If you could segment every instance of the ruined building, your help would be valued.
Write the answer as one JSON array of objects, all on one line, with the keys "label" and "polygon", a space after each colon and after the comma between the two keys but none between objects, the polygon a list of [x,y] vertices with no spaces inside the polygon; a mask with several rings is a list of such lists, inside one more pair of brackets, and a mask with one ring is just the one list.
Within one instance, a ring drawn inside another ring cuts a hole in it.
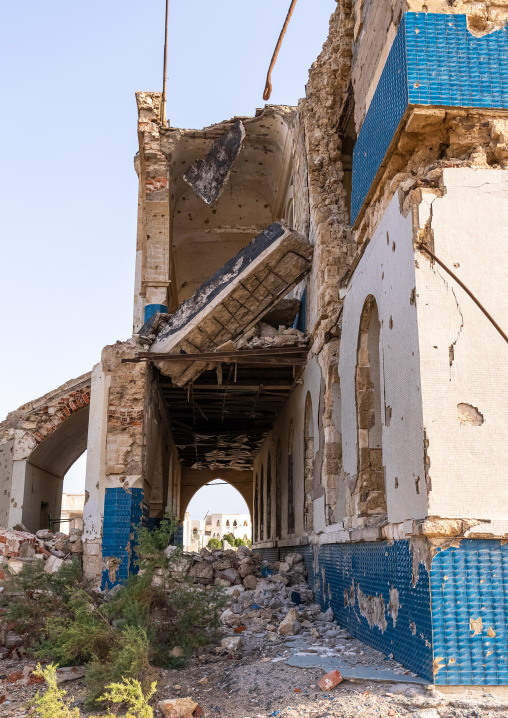
[{"label": "ruined building", "polygon": [[10,414],[0,428],[0,524],[38,529],[50,512],[58,516],[63,474],[87,447],[84,559],[87,573],[109,587],[133,571],[132,527],[139,522],[155,523],[169,507],[182,519],[192,495],[211,479],[221,478],[241,491],[253,516],[254,545],[270,560],[296,549],[304,554],[316,595],[352,633],[436,684],[500,684],[508,679],[507,344],[459,284],[425,250],[425,246],[455,272],[504,329],[508,326],[505,240],[508,235],[508,7],[505,1],[433,0],[338,0],[324,48],[311,70],[305,98],[295,107],[268,105],[254,114],[195,131],[162,126],[159,93],[137,93],[139,206],[133,337],[105,348],[99,363],[87,374]]}]

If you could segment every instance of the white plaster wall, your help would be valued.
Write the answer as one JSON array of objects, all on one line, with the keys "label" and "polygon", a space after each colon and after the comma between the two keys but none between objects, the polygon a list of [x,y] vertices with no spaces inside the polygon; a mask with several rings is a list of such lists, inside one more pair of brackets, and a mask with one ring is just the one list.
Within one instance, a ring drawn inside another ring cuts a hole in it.
[{"label": "white plaster wall", "polygon": [[[504,523],[507,531],[508,505],[508,345],[463,290],[437,265],[432,266],[423,252],[418,258],[416,277],[420,342],[424,423],[429,443],[431,489],[429,499],[429,514],[443,517],[482,518]],[[420,206],[419,224],[423,227],[431,211],[435,253],[475,294],[504,330],[508,331],[507,273],[508,203],[508,171],[466,168],[444,170],[445,195]],[[485,418],[482,426],[460,425],[457,410],[458,403],[467,403],[477,408]],[[454,358],[450,367],[450,348],[453,344]]]},{"label": "white plaster wall", "polygon": [[102,534],[102,525],[106,482],[105,465],[107,418],[110,378],[102,372],[102,363],[98,363],[92,371],[92,381],[88,435],[85,492],[85,504],[83,514],[84,528],[83,541],[100,541]]},{"label": "white plaster wall", "polygon": [[63,482],[63,477],[56,476],[28,462],[22,462],[25,464],[24,493],[22,517],[22,521],[29,531],[35,532],[41,528],[49,528],[40,526],[41,503],[44,502],[48,504],[48,510],[53,519],[59,518],[61,505]]},{"label": "white plaster wall", "polygon": [[[397,523],[410,518],[423,518],[426,514],[426,498],[424,473],[423,428],[416,306],[410,302],[415,284],[415,274],[411,214],[404,218],[400,212],[397,194],[386,211],[345,291],[342,325],[339,371],[342,399],[342,414],[341,418],[344,474],[353,478],[357,473],[357,429],[355,379],[360,318],[366,298],[372,294],[377,302],[380,322],[381,398],[383,428],[382,445],[389,521]],[[391,407],[391,418],[388,425],[384,407]],[[417,493],[417,477],[421,493]],[[394,488],[397,477],[399,488]],[[390,329],[390,317],[394,325]]]}]

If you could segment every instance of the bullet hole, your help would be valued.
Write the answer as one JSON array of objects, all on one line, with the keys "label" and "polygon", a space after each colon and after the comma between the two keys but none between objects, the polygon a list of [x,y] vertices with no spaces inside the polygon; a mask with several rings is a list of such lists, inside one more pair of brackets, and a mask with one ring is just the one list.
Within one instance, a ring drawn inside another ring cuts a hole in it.
[{"label": "bullet hole", "polygon": [[385,407],[385,426],[388,427],[390,426],[392,415],[392,409],[389,405]]},{"label": "bullet hole", "polygon": [[243,205],[242,204],[238,204],[238,207],[241,208],[242,208]]},{"label": "bullet hole", "polygon": [[398,489],[399,485],[398,477],[395,477],[394,481],[395,489]]},{"label": "bullet hole", "polygon": [[207,218],[204,222],[204,224],[209,224],[210,220],[208,219]]},{"label": "bullet hole", "polygon": [[392,316],[390,316],[389,323],[389,328],[392,329],[393,327],[393,320]]},{"label": "bullet hole", "polygon": [[269,207],[268,203],[267,205],[266,203],[264,206],[265,209],[268,209]]},{"label": "bullet hole", "polygon": [[392,244],[392,250],[394,253],[396,249],[396,245],[395,240]]},{"label": "bullet hole", "polygon": [[182,199],[184,202],[186,199],[186,197],[183,196]]},{"label": "bullet hole", "polygon": [[389,234],[387,231],[386,234],[387,245],[389,245],[390,240],[389,235]]},{"label": "bullet hole", "polygon": [[182,212],[179,210],[177,210],[177,214],[180,214]]},{"label": "bullet hole", "polygon": [[460,267],[460,263],[455,263],[453,264],[454,268],[458,268]]},{"label": "bullet hole", "polygon": [[217,214],[217,210],[215,209],[213,209],[212,212],[212,214],[215,214],[213,215]]},{"label": "bullet hole", "polygon": [[415,482],[416,490],[417,494],[420,494],[421,488],[420,483],[421,485],[421,480],[419,476],[417,478],[416,476]]},{"label": "bullet hole", "polygon": [[414,287],[411,292],[410,299],[410,305],[414,306],[415,305],[416,297],[416,291]]},{"label": "bullet hole", "polygon": [[384,280],[384,272],[382,272],[382,280]]},{"label": "bullet hole", "polygon": [[438,346],[435,346],[434,344],[433,348],[438,349]]},{"label": "bullet hole", "polygon": [[458,418],[461,425],[468,426],[481,426],[484,422],[484,418],[478,408],[466,403],[459,403],[457,406]]}]

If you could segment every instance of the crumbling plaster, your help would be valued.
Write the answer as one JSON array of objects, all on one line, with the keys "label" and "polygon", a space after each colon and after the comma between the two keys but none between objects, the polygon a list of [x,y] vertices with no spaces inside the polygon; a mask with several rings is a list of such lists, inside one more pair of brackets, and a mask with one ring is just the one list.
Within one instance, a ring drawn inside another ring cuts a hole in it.
[{"label": "crumbling plaster", "polygon": [[[423,417],[428,445],[427,451],[431,489],[429,493],[429,515],[448,518],[489,519],[491,523],[473,530],[501,535],[507,531],[506,508],[508,501],[508,487],[502,467],[506,467],[505,444],[508,436],[506,366],[508,351],[506,343],[463,290],[439,267],[422,252],[416,256],[416,287],[421,364]],[[506,280],[506,257],[502,238],[507,235],[508,170],[466,168],[443,169],[443,196],[428,195],[419,206],[418,227],[427,227],[427,236],[431,235],[434,251],[468,286],[503,328],[508,326],[508,311],[505,300]],[[458,407],[462,402],[476,407],[483,417],[483,422],[469,425],[460,421]]]}]

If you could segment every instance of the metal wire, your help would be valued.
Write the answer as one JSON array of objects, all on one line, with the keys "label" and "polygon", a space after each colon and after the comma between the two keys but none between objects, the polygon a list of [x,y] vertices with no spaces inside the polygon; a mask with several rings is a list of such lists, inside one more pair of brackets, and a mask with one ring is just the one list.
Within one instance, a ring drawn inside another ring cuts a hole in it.
[{"label": "metal wire", "polygon": [[424,251],[446,271],[459,285],[470,297],[492,324],[507,343],[508,343],[508,336],[502,329],[481,303],[463,282],[458,277],[455,273],[453,273],[424,243],[420,243],[416,245],[420,251]]},{"label": "metal wire", "polygon": [[263,98],[266,102],[270,98],[272,91],[271,75],[277,60],[278,55],[292,15],[297,2],[297,0],[292,0],[287,16],[273,55],[267,75]]}]

